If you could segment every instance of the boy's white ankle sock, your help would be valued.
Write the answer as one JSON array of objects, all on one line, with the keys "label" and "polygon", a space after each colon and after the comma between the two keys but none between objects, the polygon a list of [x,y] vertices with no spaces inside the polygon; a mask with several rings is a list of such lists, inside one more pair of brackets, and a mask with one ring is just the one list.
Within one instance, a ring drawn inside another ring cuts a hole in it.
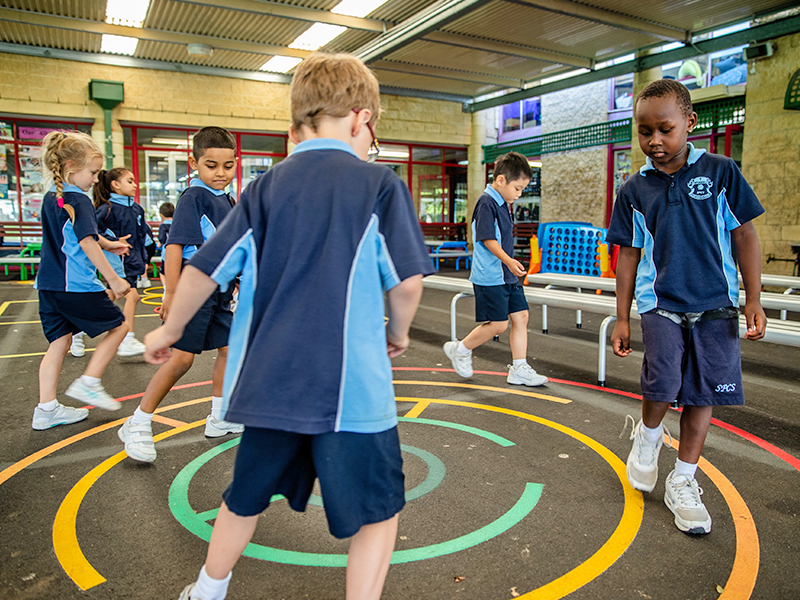
[{"label": "boy's white ankle sock", "polygon": [[679,459],[676,459],[675,472],[676,476],[680,475],[684,475],[690,478],[694,478],[698,465],[684,462]]},{"label": "boy's white ankle sock", "polygon": [[658,441],[661,437],[663,435],[663,431],[661,425],[654,429],[648,428],[642,421],[641,429],[642,433],[651,441]]},{"label": "boy's white ankle sock", "polygon": [[82,375],[80,378],[83,383],[90,387],[98,386],[101,382],[101,378],[92,377],[87,375]]},{"label": "boy's white ankle sock", "polygon": [[56,398],[50,401],[45,403],[38,403],[38,409],[46,411],[54,411],[58,406],[58,402]]},{"label": "boy's white ankle sock", "polygon": [[80,332],[73,334],[73,339],[77,338],[81,338],[84,336],[84,332],[80,331],[82,332]]},{"label": "boy's white ankle sock", "polygon": [[144,412],[141,408],[141,406],[138,406],[131,418],[131,425],[137,425],[152,422],[153,414]]},{"label": "boy's white ankle sock", "polygon": [[466,347],[463,343],[463,341],[459,341],[457,348],[457,353],[461,355],[467,355],[471,353],[472,351]]},{"label": "boy's white ankle sock", "polygon": [[220,420],[224,420],[222,415],[223,403],[223,398],[212,395],[212,399],[211,416],[216,419]]},{"label": "boy's white ankle sock", "polygon": [[125,337],[125,340],[129,340],[134,338],[134,332],[130,331],[132,332],[128,332]]},{"label": "boy's white ankle sock", "polygon": [[191,599],[214,600],[225,600],[228,587],[233,573],[229,572],[226,578],[221,580],[214,579],[208,576],[204,565],[201,570],[194,588],[191,595]]},{"label": "boy's white ankle sock", "polygon": [[513,367],[518,367],[522,365],[527,363],[527,360],[523,358],[524,359],[513,359]]}]

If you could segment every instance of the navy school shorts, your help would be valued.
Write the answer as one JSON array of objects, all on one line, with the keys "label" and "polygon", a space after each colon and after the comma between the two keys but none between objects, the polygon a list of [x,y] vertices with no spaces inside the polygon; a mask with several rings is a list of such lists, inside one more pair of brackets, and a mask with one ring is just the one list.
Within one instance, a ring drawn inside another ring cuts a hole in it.
[{"label": "navy school shorts", "polygon": [[692,406],[743,405],[744,401],[742,385],[740,342],[738,334],[738,318],[729,318],[697,321],[692,329],[687,329],[652,311],[641,315],[641,323],[644,345],[644,356],[641,378],[641,386],[644,399],[649,401],[668,402]]},{"label": "navy school shorts", "polygon": [[529,309],[522,285],[518,283],[505,284],[494,286],[482,286],[473,284],[475,299],[476,322],[491,322],[507,321],[511,314]]},{"label": "navy school shorts", "polygon": [[177,349],[195,354],[199,354],[204,351],[216,349],[227,346],[233,315],[230,309],[230,303],[232,296],[232,285],[224,294],[217,289],[208,299],[187,324],[182,337],[172,346]]},{"label": "navy school shorts", "polygon": [[331,534],[338,538],[351,537],[364,525],[385,521],[399,512],[405,504],[404,479],[398,433],[396,426],[384,432],[371,434],[344,432],[307,435],[271,429],[255,428],[246,426],[235,459],[233,480],[223,494],[224,503],[234,514],[244,517],[258,515],[267,508],[273,495],[280,494],[286,497],[292,510],[304,512],[316,478],[319,478],[325,513]]},{"label": "navy school shorts", "polygon": [[67,334],[73,334],[83,331],[91,338],[116,328],[124,322],[124,316],[117,306],[112,302],[105,291],[91,292],[68,292],[39,290],[39,312],[43,330],[46,338],[51,343]]}]

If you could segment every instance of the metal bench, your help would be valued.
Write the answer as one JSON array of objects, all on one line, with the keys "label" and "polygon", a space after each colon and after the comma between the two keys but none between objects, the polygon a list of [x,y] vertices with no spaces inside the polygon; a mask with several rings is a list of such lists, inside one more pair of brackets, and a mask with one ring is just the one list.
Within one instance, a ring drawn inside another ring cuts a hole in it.
[{"label": "metal bench", "polygon": [[444,242],[434,247],[431,253],[431,256],[435,270],[439,271],[439,260],[445,260],[452,258],[456,258],[456,270],[459,270],[459,264],[461,259],[465,259],[465,268],[469,267],[472,255],[472,252],[468,251],[466,242]]},{"label": "metal bench", "polygon": [[20,279],[25,282],[28,278],[27,265],[31,265],[31,276],[35,276],[35,265],[40,264],[40,257],[30,257],[11,256],[7,257],[0,257],[0,265],[4,266],[5,275],[8,275],[8,266],[19,266],[20,270]]}]

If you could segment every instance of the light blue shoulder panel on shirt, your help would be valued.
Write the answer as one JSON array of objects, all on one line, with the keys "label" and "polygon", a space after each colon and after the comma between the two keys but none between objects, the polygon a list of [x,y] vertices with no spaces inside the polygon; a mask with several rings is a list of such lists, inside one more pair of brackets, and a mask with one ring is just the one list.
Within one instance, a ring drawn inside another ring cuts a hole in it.
[{"label": "light blue shoulder panel on shirt", "polygon": [[721,261],[728,288],[728,296],[733,306],[739,306],[739,292],[738,271],[732,255],[730,230],[738,228],[741,224],[731,210],[727,200],[726,191],[724,187],[717,197],[716,225],[717,239]]},{"label": "light blue shoulder panel on shirt", "polygon": [[633,208],[633,220],[634,238],[632,247],[643,248],[642,257],[637,268],[635,294],[637,305],[637,311],[640,315],[657,307],[658,299],[655,290],[655,284],[657,273],[653,256],[654,240],[652,235],[647,228],[644,215]]},{"label": "light blue shoulder panel on shirt", "polygon": [[[209,218],[205,214],[201,216],[200,224],[204,242],[205,242],[216,232],[216,228]],[[183,259],[188,260],[197,252],[199,246],[193,245],[191,246],[183,246]]]},{"label": "light blue shoulder panel on shirt", "polygon": [[[73,228],[72,220],[67,219],[62,229],[62,243],[61,250],[65,257],[65,292],[87,292],[104,291],[106,287],[98,280],[96,268],[82,249]],[[63,192],[71,192],[84,194],[88,199],[88,194],[77,186],[64,183]],[[55,192],[57,188],[53,185],[49,191]]]},{"label": "light blue shoulder panel on shirt", "polygon": [[[473,255],[471,271],[469,280],[475,285],[486,286],[493,286],[504,285],[505,281],[502,266],[502,261],[487,249],[483,241],[476,241],[473,246]],[[501,208],[505,202],[501,195],[491,185],[487,185],[484,193],[488,193]],[[494,221],[496,241],[502,246],[502,239],[498,223]],[[471,224],[473,240],[477,239],[475,220]]]},{"label": "light blue shoulder panel on shirt", "polygon": [[357,248],[348,279],[344,324],[342,372],[335,430],[359,433],[379,433],[397,425],[396,408],[390,361],[387,352],[386,326],[384,320],[384,302],[383,291],[395,286],[400,282],[384,239],[380,233],[378,217],[373,215],[364,232]]}]

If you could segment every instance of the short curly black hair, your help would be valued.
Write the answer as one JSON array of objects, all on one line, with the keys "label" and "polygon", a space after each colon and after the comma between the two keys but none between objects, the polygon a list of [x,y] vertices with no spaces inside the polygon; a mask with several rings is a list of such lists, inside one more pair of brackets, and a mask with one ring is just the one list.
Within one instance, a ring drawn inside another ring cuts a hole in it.
[{"label": "short curly black hair", "polygon": [[662,98],[671,95],[675,97],[679,108],[684,116],[688,117],[694,112],[690,93],[687,87],[678,81],[671,79],[662,79],[653,82],[646,86],[638,95],[634,104],[634,113],[635,115],[636,106],[640,100],[645,100],[651,98]]}]

